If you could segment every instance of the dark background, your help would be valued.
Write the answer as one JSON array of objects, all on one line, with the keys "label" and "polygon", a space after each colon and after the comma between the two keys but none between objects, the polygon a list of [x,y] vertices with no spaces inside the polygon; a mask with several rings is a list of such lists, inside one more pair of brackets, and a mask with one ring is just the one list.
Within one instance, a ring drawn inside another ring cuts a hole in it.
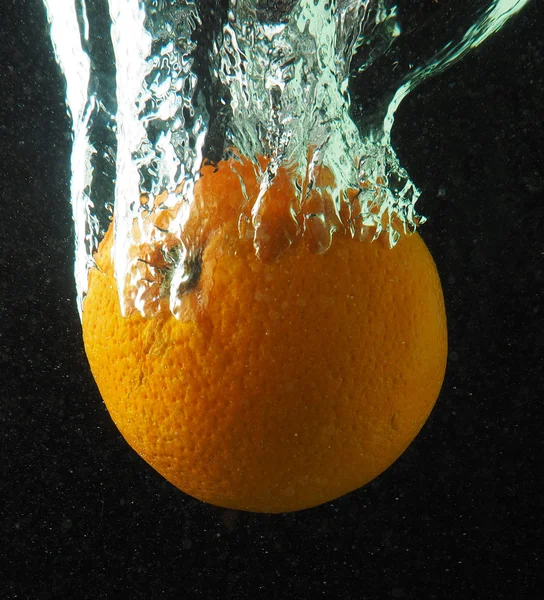
[{"label": "dark background", "polygon": [[398,462],[368,486],[320,508],[284,515],[260,515],[227,511],[200,503],[175,489],[152,470],[125,443],[110,420],[93,381],[83,352],[72,271],[73,240],[69,195],[69,124],[63,104],[64,88],[50,45],[42,4],[9,0],[0,7],[0,397],[0,598],[271,598],[408,599],[539,598],[542,590],[542,451],[543,345],[542,272],[544,52],[542,2],[536,0],[467,60],[413,93],[401,107],[394,135],[400,158],[424,193],[417,208],[430,219],[421,231],[434,256],[443,282],[449,321],[450,351],[446,381],[436,408],[421,434]]}]

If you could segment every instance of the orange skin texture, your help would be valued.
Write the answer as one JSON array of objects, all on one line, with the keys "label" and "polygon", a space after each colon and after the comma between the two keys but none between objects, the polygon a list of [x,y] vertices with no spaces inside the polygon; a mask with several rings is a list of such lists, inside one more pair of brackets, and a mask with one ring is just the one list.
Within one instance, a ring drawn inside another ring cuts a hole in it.
[{"label": "orange skin texture", "polygon": [[[357,241],[342,232],[335,233],[330,249],[320,254],[309,251],[301,236],[276,260],[257,258],[252,240],[239,235],[240,193],[229,168],[206,172],[195,188],[201,222],[202,272],[197,284],[185,296],[186,318],[177,321],[168,310],[167,302],[155,318],[121,315],[111,259],[112,226],[95,256],[98,268],[91,269],[83,313],[84,343],[92,371],[109,412],[125,439],[151,466],[182,491],[204,501],[227,508],[274,513],[309,508],[334,499],[366,484],[390,466],[403,452],[422,428],[439,394],[444,377],[447,353],[446,317],[441,286],[434,262],[419,234],[403,235],[392,250],[383,235],[375,241]],[[284,235],[280,215],[275,221],[280,237]],[[277,187],[273,194],[290,194],[289,189]]]}]

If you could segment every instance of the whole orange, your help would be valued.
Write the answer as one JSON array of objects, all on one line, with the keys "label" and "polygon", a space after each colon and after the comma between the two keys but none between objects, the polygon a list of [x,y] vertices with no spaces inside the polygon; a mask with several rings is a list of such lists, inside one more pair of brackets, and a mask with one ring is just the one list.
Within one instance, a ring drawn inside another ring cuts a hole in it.
[{"label": "whole orange", "polygon": [[[369,482],[395,461],[419,432],[436,401],[444,376],[447,351],[446,319],[442,291],[434,261],[419,234],[403,234],[392,250],[382,235],[375,241],[356,241],[345,233],[337,233],[326,253],[310,252],[301,237],[279,257],[263,260],[256,255],[252,240],[238,233],[242,192],[229,167],[206,172],[196,185],[195,202],[201,222],[202,264],[199,278],[185,294],[187,310],[182,320],[171,315],[166,299],[155,317],[146,319],[137,314],[122,317],[111,260],[112,232],[111,226],[96,255],[97,268],[91,269],[83,313],[84,344],[94,376],[111,416],[126,440],[150,465],[181,490],[204,501],[224,507],[261,512],[295,511],[328,502]],[[279,219],[270,218],[271,234],[286,235]],[[278,186],[274,206],[281,206],[290,192]]]}]

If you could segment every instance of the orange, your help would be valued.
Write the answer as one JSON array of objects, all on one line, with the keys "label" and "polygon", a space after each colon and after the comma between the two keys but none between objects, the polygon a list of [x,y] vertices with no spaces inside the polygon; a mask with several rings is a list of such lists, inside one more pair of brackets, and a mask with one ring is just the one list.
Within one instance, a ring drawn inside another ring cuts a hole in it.
[{"label": "orange", "polygon": [[271,192],[268,226],[269,256],[256,256],[252,239],[238,233],[243,201],[238,178],[225,162],[217,170],[206,168],[195,189],[195,211],[187,226],[202,249],[200,275],[184,293],[185,310],[181,319],[173,317],[164,298],[155,317],[121,316],[111,257],[112,231],[111,226],[96,255],[97,268],[91,269],[83,313],[84,342],[91,368],[110,415],[127,441],[152,467],[185,493],[221,507],[261,512],[295,511],[328,502],[369,482],[394,462],[420,431],[438,397],[444,375],[447,350],[446,320],[442,291],[434,261],[419,234],[403,234],[392,250],[383,235],[375,241],[357,241],[339,229],[325,253],[310,252],[301,234],[285,249],[284,241],[298,226],[283,208],[292,200],[287,178]]}]

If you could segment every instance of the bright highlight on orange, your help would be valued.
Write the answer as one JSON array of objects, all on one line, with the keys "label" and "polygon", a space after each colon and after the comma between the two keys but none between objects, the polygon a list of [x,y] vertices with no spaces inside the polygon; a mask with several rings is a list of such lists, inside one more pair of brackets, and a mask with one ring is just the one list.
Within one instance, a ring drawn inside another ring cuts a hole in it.
[{"label": "bright highlight on orange", "polygon": [[244,235],[245,205],[240,177],[248,188],[255,184],[249,170],[235,173],[226,160],[215,169],[207,167],[196,184],[194,207],[184,230],[195,246],[196,275],[180,289],[181,309],[177,319],[168,309],[168,298],[160,292],[168,281],[169,263],[157,248],[141,248],[143,266],[157,274],[153,283],[159,291],[155,317],[146,320],[136,312],[122,317],[111,258],[113,235],[111,226],[95,257],[97,268],[91,269],[83,313],[84,343],[93,373],[110,414],[126,440],[152,467],[185,493],[218,506],[261,512],[295,511],[328,502],[369,482],[394,462],[419,432],[436,401],[444,378],[447,350],[446,318],[441,286],[433,259],[419,235],[403,233],[393,249],[383,235],[371,243],[372,234],[352,237],[341,214],[332,243],[319,228],[319,220],[304,219],[304,214],[319,214],[319,195],[310,196],[301,220],[289,210],[296,192],[287,174],[277,178],[264,201],[262,239],[256,256],[253,234]]}]

